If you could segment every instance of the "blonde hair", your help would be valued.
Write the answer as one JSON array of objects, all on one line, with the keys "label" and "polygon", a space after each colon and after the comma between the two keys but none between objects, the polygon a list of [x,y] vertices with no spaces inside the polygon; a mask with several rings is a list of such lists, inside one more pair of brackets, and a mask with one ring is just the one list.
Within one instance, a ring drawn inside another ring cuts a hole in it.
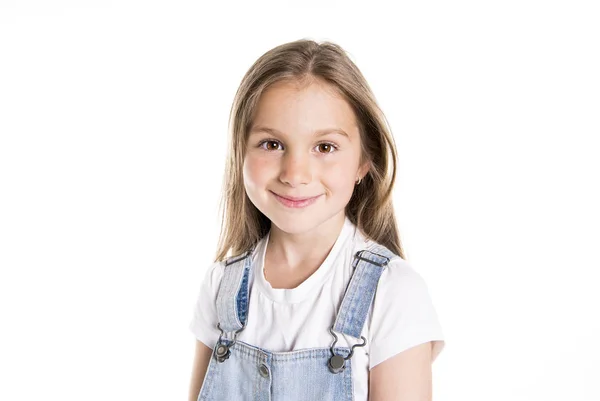
[{"label": "blonde hair", "polygon": [[277,46],[261,56],[245,74],[234,98],[229,117],[229,143],[220,208],[222,215],[221,228],[215,262],[248,251],[270,231],[271,221],[252,204],[245,191],[242,172],[248,136],[261,94],[274,83],[284,81],[296,82],[300,85],[308,85],[314,81],[324,82],[337,91],[349,104],[355,113],[361,139],[361,164],[368,159],[370,163],[369,170],[355,189],[345,211],[348,218],[370,239],[386,247],[394,253],[404,258],[392,202],[392,193],[396,172],[397,158],[394,140],[384,115],[379,107],[371,90],[362,74],[339,45],[327,41],[319,43],[305,38]]}]

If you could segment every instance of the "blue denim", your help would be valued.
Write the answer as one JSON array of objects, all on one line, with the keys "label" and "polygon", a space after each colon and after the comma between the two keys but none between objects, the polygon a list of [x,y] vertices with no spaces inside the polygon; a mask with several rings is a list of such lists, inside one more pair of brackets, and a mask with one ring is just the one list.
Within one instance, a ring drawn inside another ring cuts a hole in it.
[{"label": "blue denim", "polygon": [[[349,347],[335,346],[338,337],[332,332],[335,341],[329,346],[282,352],[275,352],[236,340],[237,333],[245,328],[249,297],[248,281],[253,271],[251,263],[253,249],[241,255],[229,258],[225,262],[225,267],[217,298],[218,326],[222,332],[213,352],[198,399],[209,401],[225,400],[292,401],[353,401],[353,391],[351,355],[353,350]],[[335,321],[330,329],[356,338],[358,347],[367,340],[360,335],[375,294],[381,273],[394,254],[385,247],[372,241],[367,241],[367,248],[356,253],[353,262],[353,273],[343,298]],[[334,369],[331,359],[335,354],[344,358],[343,368]]]}]

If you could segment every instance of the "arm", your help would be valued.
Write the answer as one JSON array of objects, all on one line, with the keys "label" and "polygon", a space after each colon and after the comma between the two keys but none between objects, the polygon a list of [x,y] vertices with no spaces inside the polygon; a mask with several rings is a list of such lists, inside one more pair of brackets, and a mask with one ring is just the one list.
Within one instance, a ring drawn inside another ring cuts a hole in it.
[{"label": "arm", "polygon": [[408,349],[380,363],[371,369],[369,375],[369,401],[432,401],[432,372],[431,368],[432,342],[427,342]]},{"label": "arm", "polygon": [[219,336],[219,331],[216,326],[218,321],[216,306],[217,292],[223,271],[221,262],[214,262],[206,271],[200,286],[191,321],[189,327],[196,340],[195,353],[189,389],[189,401],[197,401],[212,355],[214,345],[218,342]]},{"label": "arm", "polygon": [[189,391],[189,401],[197,401],[200,392],[213,350],[198,340],[196,340],[196,344],[195,353],[192,372]]}]

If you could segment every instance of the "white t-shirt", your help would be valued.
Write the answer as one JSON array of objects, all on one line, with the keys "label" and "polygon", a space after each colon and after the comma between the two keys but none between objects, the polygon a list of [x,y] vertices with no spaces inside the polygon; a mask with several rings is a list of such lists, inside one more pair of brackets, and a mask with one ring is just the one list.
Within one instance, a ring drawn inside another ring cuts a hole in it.
[{"label": "white t-shirt", "polygon": [[[297,287],[292,289],[273,289],[264,276],[262,268],[269,234],[262,238],[257,245],[252,256],[253,273],[249,282],[249,308],[246,328],[238,334],[238,340],[272,351],[290,351],[310,348],[331,346],[333,339],[329,331],[333,324],[345,290],[352,273],[352,262],[355,252],[365,248],[365,237],[347,217],[344,225],[333,247],[323,263],[314,273]],[[445,346],[442,330],[426,284],[421,276],[403,259],[397,256],[391,259],[381,275],[375,296],[361,335],[367,339],[365,347],[355,347],[352,359],[352,369],[355,401],[368,401],[368,371],[383,361],[409,348],[433,340],[432,363]],[[213,349],[221,333],[216,327],[217,321],[216,300],[219,283],[223,273],[223,262],[214,262],[208,269],[201,286],[189,328],[199,341]],[[338,341],[335,345],[349,347],[363,341],[337,332]]]}]

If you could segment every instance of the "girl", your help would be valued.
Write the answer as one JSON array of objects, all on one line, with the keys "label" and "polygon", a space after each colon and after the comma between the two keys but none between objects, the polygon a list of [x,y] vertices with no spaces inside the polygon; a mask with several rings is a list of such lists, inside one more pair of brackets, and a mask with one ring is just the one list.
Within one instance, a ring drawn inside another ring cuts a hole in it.
[{"label": "girl", "polygon": [[361,72],[336,43],[301,40],[278,46],[261,56],[245,75],[234,99],[230,119],[230,144],[224,183],[224,210],[218,252],[203,281],[190,326],[197,340],[189,400],[307,400],[431,400],[431,364],[445,345],[437,315],[422,277],[404,259],[391,198],[396,166],[396,147],[383,115]]}]

